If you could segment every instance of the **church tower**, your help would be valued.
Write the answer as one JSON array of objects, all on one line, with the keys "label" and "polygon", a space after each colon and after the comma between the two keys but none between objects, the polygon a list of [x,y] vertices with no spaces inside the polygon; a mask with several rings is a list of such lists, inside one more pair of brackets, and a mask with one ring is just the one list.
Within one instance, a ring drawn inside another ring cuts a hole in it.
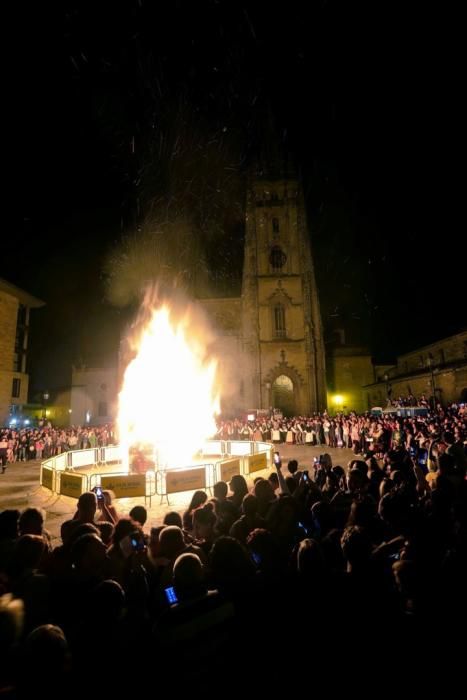
[{"label": "church tower", "polygon": [[326,409],[325,357],[320,310],[302,188],[297,176],[274,175],[270,172],[250,177],[247,195],[245,250],[242,290],[242,327],[241,332],[244,357],[248,358],[244,373],[243,400],[246,408],[279,408],[286,415],[308,414]]}]

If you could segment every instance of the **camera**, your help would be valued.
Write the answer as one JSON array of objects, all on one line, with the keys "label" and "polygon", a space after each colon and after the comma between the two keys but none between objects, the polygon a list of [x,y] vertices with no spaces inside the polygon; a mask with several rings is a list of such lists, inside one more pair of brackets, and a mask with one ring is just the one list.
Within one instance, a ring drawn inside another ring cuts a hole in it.
[{"label": "camera", "polygon": [[164,589],[167,601],[169,604],[173,604],[178,603],[178,598],[175,591],[174,587],[169,587]]},{"label": "camera", "polygon": [[251,556],[256,565],[260,565],[261,561],[261,559],[260,555],[252,551]]},{"label": "camera", "polygon": [[319,457],[314,457],[314,464],[318,465],[319,463],[320,465],[321,458]]},{"label": "camera", "polygon": [[279,452],[275,452],[274,455],[274,463],[277,465],[281,464],[281,460]]},{"label": "camera", "polygon": [[302,479],[304,482],[308,482],[309,480],[309,476],[307,471],[304,471],[303,474]]},{"label": "camera", "polygon": [[103,491],[101,486],[96,486],[94,490],[97,498],[99,500],[103,500],[104,498],[104,496]]}]

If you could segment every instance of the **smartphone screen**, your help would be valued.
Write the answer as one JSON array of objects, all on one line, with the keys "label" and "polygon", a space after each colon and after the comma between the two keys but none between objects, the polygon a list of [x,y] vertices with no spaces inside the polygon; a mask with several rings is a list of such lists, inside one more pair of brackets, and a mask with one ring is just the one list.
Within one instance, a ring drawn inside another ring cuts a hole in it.
[{"label": "smartphone screen", "polygon": [[277,453],[274,453],[274,460],[275,464],[279,464],[281,461],[279,453],[275,452]]},{"label": "smartphone screen", "polygon": [[420,465],[426,465],[427,463],[427,450],[424,449],[419,451],[418,461]]},{"label": "smartphone screen", "polygon": [[144,540],[142,537],[136,536],[135,538],[134,534],[132,537],[131,535],[131,543],[133,550],[137,551],[141,551],[145,550],[146,545]]},{"label": "smartphone screen", "polygon": [[167,587],[169,588],[165,588],[165,593],[167,601],[169,604],[173,604],[178,602],[178,598],[175,591],[174,587]]}]

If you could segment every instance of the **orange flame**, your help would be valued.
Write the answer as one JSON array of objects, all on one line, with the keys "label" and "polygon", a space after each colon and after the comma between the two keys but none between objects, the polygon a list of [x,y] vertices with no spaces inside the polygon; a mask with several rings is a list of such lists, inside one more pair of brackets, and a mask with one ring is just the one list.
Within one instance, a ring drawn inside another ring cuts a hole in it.
[{"label": "orange flame", "polygon": [[137,354],[127,367],[124,375],[123,386],[119,396],[118,426],[121,446],[125,455],[132,446],[152,446],[156,462],[159,468],[188,466],[206,439],[213,436],[216,430],[215,415],[219,413],[219,398],[215,389],[217,364],[215,360],[206,360],[207,353],[202,331],[196,330],[188,312],[180,321],[173,322],[168,305],[153,310],[137,344]]}]

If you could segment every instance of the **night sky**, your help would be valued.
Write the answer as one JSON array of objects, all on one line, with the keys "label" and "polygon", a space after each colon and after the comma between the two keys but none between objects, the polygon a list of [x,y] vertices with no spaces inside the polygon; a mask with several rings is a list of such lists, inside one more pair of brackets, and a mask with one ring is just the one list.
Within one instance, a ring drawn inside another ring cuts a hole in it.
[{"label": "night sky", "polygon": [[[109,360],[131,310],[113,307],[105,298],[104,263],[125,234],[138,227],[152,187],[163,198],[165,185],[154,155],[181,100],[216,140],[221,133],[236,146],[240,173],[245,174],[261,138],[264,114],[273,119],[278,139],[292,153],[303,177],[325,327],[346,327],[350,341],[368,343],[379,360],[390,360],[395,354],[467,327],[465,258],[459,249],[464,235],[460,209],[461,187],[457,163],[464,163],[459,44],[439,16],[422,14],[408,3],[320,2],[290,2],[282,4],[203,1],[159,3],[146,0],[78,0],[45,5],[27,0],[7,22],[14,40],[4,102],[8,121],[3,137],[10,156],[4,160],[4,225],[0,275],[46,301],[48,305],[34,316],[31,356],[32,392],[68,384],[71,362]],[[226,233],[225,246],[234,248],[242,233],[234,227]],[[225,268],[226,284],[235,287]]]}]

